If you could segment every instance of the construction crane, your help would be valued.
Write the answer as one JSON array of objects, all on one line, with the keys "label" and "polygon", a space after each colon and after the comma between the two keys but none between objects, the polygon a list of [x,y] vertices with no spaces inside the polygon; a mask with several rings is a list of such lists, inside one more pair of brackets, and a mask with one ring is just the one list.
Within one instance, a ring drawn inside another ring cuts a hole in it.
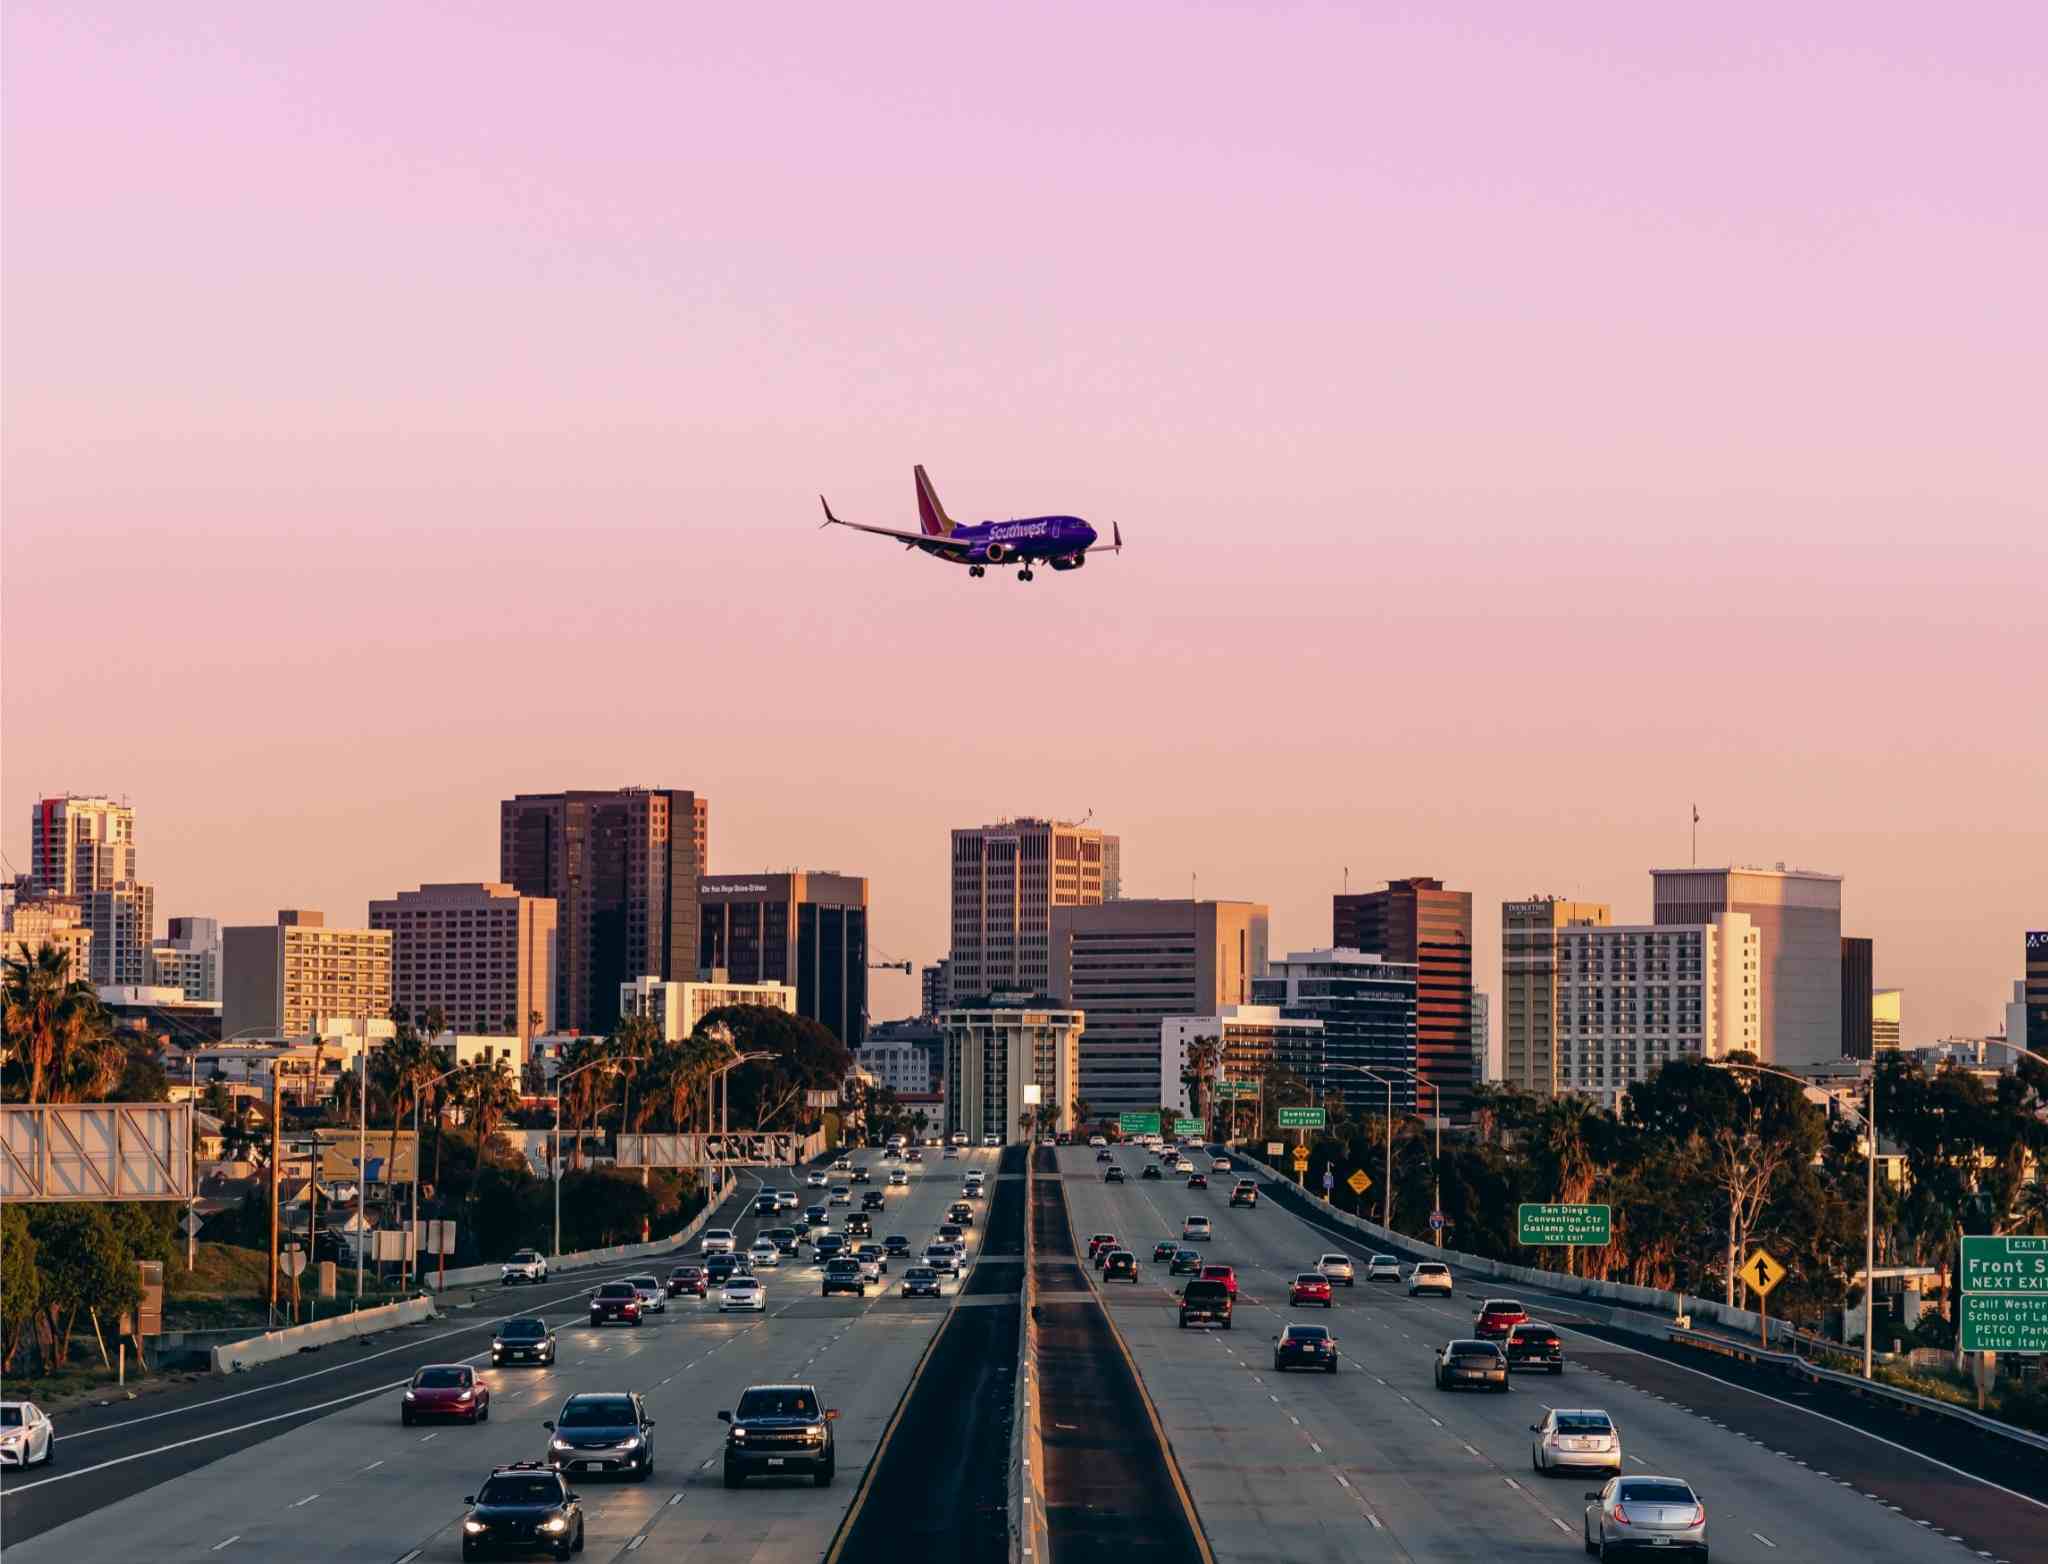
[{"label": "construction crane", "polygon": [[884,961],[880,962],[870,962],[866,965],[870,971],[889,970],[899,971],[906,975],[912,975],[913,965],[910,960],[896,961]]}]

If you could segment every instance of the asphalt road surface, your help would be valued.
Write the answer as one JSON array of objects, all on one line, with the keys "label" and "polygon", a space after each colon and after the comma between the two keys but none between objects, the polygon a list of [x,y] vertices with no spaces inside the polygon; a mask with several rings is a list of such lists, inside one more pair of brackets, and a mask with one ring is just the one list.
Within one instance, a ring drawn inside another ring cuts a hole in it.
[{"label": "asphalt road surface", "polygon": [[[656,1473],[645,1484],[583,1476],[588,1559],[818,1560],[831,1539],[921,1355],[955,1300],[903,1300],[898,1265],[885,1288],[862,1299],[819,1296],[820,1271],[806,1259],[763,1272],[767,1313],[720,1315],[715,1303],[676,1299],[639,1329],[587,1326],[581,1296],[601,1275],[666,1269],[667,1259],[577,1274],[575,1281],[510,1291],[507,1312],[545,1312],[560,1325],[557,1366],[488,1370],[493,1412],[484,1425],[400,1428],[398,1394],[416,1365],[439,1360],[487,1364],[492,1318],[370,1339],[359,1360],[330,1368],[328,1352],[303,1358],[269,1382],[242,1375],[184,1407],[144,1402],[84,1429],[67,1421],[55,1468],[18,1474],[0,1490],[0,1531],[9,1564],[137,1559],[419,1561],[459,1558],[462,1503],[494,1465],[544,1456],[548,1437],[541,1425],[573,1391],[640,1390],[655,1419]],[[810,1380],[838,1410],[836,1485],[756,1483],[726,1492],[718,1463],[725,1429],[713,1417],[752,1382]],[[996,1153],[975,1150],[947,1163],[933,1150],[875,1222],[877,1237],[901,1232],[919,1247],[934,1233],[970,1165],[992,1169]],[[750,1217],[732,1221],[745,1245],[757,1225]]]}]

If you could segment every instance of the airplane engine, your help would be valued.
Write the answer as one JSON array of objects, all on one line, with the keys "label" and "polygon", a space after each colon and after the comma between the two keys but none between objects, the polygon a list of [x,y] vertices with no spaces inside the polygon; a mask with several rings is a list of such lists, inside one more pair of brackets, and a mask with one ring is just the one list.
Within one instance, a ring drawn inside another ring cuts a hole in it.
[{"label": "airplane engine", "polygon": [[1054,558],[1051,562],[1053,569],[1057,571],[1066,571],[1082,569],[1085,564],[1085,555],[1077,555]]},{"label": "airplane engine", "polygon": [[1011,551],[1008,546],[1000,542],[992,541],[986,545],[984,552],[987,562],[991,564],[1000,565],[1011,556]]}]

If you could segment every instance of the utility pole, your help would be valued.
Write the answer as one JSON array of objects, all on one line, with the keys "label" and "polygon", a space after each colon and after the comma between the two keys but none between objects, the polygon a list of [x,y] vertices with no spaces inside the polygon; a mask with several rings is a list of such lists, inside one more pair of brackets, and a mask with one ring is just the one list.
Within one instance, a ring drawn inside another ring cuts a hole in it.
[{"label": "utility pole", "polygon": [[279,1294],[278,1272],[280,1227],[282,1125],[280,1078],[277,1058],[271,1060],[272,1089],[271,1096],[272,1141],[271,1149],[269,1203],[270,1213],[269,1268],[269,1302],[271,1327],[275,1328]]},{"label": "utility pole", "polygon": [[356,1306],[360,1309],[364,1286],[365,1253],[369,1243],[367,1221],[368,1166],[367,1151],[367,1119],[369,1038],[366,1012],[358,1017],[361,1030],[357,1060],[359,1107],[359,1143],[357,1165],[357,1188],[358,1192],[356,1245],[357,1253]]},{"label": "utility pole", "polygon": [[188,1138],[188,1183],[189,1193],[185,1222],[187,1237],[187,1269],[190,1274],[196,1267],[197,1135],[198,1100],[196,1087],[198,1050],[195,1046],[188,1060],[191,1074],[191,1132]]}]

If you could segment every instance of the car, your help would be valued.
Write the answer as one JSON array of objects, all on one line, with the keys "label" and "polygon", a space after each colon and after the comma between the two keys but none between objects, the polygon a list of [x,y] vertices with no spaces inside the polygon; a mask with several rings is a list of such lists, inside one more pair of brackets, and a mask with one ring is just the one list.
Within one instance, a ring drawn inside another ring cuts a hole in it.
[{"label": "car", "polygon": [[654,1274],[640,1274],[625,1278],[639,1293],[643,1312],[666,1312],[666,1289]]},{"label": "car", "polygon": [[737,1246],[735,1233],[731,1229],[713,1228],[704,1231],[700,1245],[700,1252],[707,1256],[720,1253],[733,1253]]},{"label": "car", "polygon": [[832,1172],[850,1173],[854,1165],[849,1157],[842,1155],[833,1160],[830,1166]]},{"label": "car", "polygon": [[1228,1203],[1232,1207],[1256,1208],[1258,1202],[1259,1194],[1255,1181],[1248,1179],[1239,1179],[1231,1190]]},{"label": "car", "polygon": [[1330,1279],[1317,1270],[1297,1274],[1290,1286],[1289,1299],[1290,1306],[1318,1304],[1327,1309],[1333,1307],[1333,1297]]},{"label": "car", "polygon": [[1201,1251],[1185,1248],[1176,1248],[1169,1264],[1169,1275],[1198,1275],[1204,1262]]},{"label": "car", "polygon": [[1205,1263],[1199,1273],[1199,1279],[1220,1282],[1226,1286],[1233,1300],[1238,1296],[1238,1286],[1233,1267],[1227,1264],[1215,1263]]},{"label": "car", "polygon": [[924,1160],[922,1149],[912,1148],[906,1152],[905,1157],[906,1162],[917,1164],[922,1164]]},{"label": "car", "polygon": [[463,1499],[468,1509],[462,1521],[462,1557],[472,1561],[490,1555],[546,1550],[563,1559],[584,1549],[584,1527],[580,1498],[557,1471],[536,1461],[495,1467],[478,1492]]},{"label": "car", "polygon": [[1483,1388],[1505,1393],[1509,1388],[1507,1360],[1499,1346],[1490,1341],[1475,1339],[1452,1339],[1436,1351],[1433,1372],[1435,1388],[1442,1392],[1463,1387]]},{"label": "car", "polygon": [[809,1476],[818,1488],[831,1485],[837,1468],[833,1428],[839,1411],[824,1408],[815,1387],[807,1384],[754,1385],[743,1392],[734,1410],[719,1410],[717,1419],[729,1425],[724,1449],[723,1480],[727,1488],[740,1488],[749,1477]]},{"label": "car", "polygon": [[493,1368],[515,1362],[544,1363],[552,1366],[556,1360],[556,1337],[544,1320],[536,1316],[517,1316],[502,1321],[494,1333],[490,1349]]},{"label": "car", "polygon": [[1183,1156],[1175,1159],[1173,1165],[1175,1172],[1180,1175],[1193,1174],[1196,1170],[1192,1161]]},{"label": "car", "polygon": [[903,1297],[939,1297],[943,1295],[938,1272],[929,1265],[915,1265],[906,1270],[901,1291]]},{"label": "car", "polygon": [[910,1253],[910,1242],[905,1235],[888,1235],[881,1241],[884,1254],[892,1258],[907,1257]]},{"label": "car", "polygon": [[781,1249],[775,1241],[764,1236],[760,1238],[749,1248],[748,1257],[750,1268],[757,1269],[779,1267],[782,1254]]},{"label": "car", "polygon": [[1516,1369],[1544,1369],[1554,1375],[1562,1375],[1565,1366],[1563,1345],[1560,1333],[1551,1325],[1530,1321],[1513,1326],[1504,1344],[1510,1372]]},{"label": "car", "polygon": [[852,1198],[852,1192],[850,1186],[844,1185],[835,1185],[830,1188],[828,1202],[828,1206],[850,1206]]},{"label": "car", "polygon": [[582,1392],[568,1396],[555,1418],[542,1424],[550,1433],[548,1464],[560,1472],[615,1472],[643,1482],[654,1472],[653,1421],[641,1396],[637,1392]]},{"label": "car", "polygon": [[1107,1146],[1106,1137],[1100,1134],[1093,1134],[1088,1137],[1087,1144],[1092,1148],[1103,1148]]},{"label": "car", "polygon": [[1210,1167],[1211,1173],[1226,1174],[1232,1172],[1233,1166],[1229,1158],[1221,1156],[1217,1156],[1212,1159]]},{"label": "car", "polygon": [[546,1259],[538,1251],[529,1248],[516,1251],[501,1267],[501,1285],[511,1285],[517,1283],[531,1284],[543,1282],[547,1279],[548,1269]]},{"label": "car", "polygon": [[779,1255],[785,1257],[794,1257],[798,1255],[800,1240],[798,1230],[793,1227],[780,1226],[764,1230],[760,1236],[774,1245]]},{"label": "car", "polygon": [[1198,1215],[1190,1215],[1184,1219],[1181,1234],[1182,1239],[1188,1241],[1209,1241],[1212,1236],[1212,1228],[1209,1217]]},{"label": "car", "polygon": [[692,1263],[684,1263],[672,1267],[666,1286],[670,1297],[689,1295],[702,1299],[707,1296],[708,1282],[704,1266]]},{"label": "car", "polygon": [[1528,1315],[1522,1304],[1512,1299],[1492,1298],[1484,1301],[1475,1321],[1473,1335],[1484,1340],[1504,1340],[1515,1326],[1528,1320]]},{"label": "car", "polygon": [[957,1276],[960,1271],[959,1258],[949,1244],[931,1244],[924,1251],[924,1263],[940,1274]]},{"label": "car", "polygon": [[752,1210],[755,1218],[772,1218],[777,1214],[778,1208],[774,1193],[770,1191],[764,1191],[755,1198]]},{"label": "car", "polygon": [[1152,1262],[1157,1263],[1167,1263],[1172,1260],[1179,1244],[1174,1240],[1167,1239],[1156,1242],[1152,1254]]},{"label": "car", "polygon": [[735,1274],[751,1274],[751,1269],[744,1256],[733,1253],[720,1253],[710,1256],[705,1262],[705,1274],[708,1285],[715,1287],[721,1286]]},{"label": "car", "polygon": [[1198,1278],[1187,1283],[1180,1293],[1178,1323],[1180,1328],[1186,1329],[1192,1324],[1216,1324],[1225,1330],[1230,1330],[1234,1308],[1234,1298],[1229,1288],[1221,1281]]},{"label": "car", "polygon": [[643,1312],[638,1290],[630,1281],[614,1281],[601,1284],[591,1292],[589,1303],[589,1323],[597,1327],[613,1320],[639,1328],[643,1322]]},{"label": "car", "polygon": [[1561,1470],[1594,1469],[1620,1476],[1623,1460],[1621,1437],[1611,1417],[1605,1410],[1589,1408],[1551,1408],[1540,1423],[1529,1425],[1532,1438],[1530,1450],[1532,1469],[1545,1474]]},{"label": "car", "polygon": [[1124,1280],[1135,1284],[1140,1280],[1137,1256],[1126,1249],[1115,1249],[1106,1252],[1106,1257],[1101,1268],[1102,1279],[1105,1283],[1112,1280]]},{"label": "car", "polygon": [[848,1180],[850,1184],[859,1184],[871,1182],[871,1175],[869,1169],[864,1165],[856,1165],[849,1171]]},{"label": "car", "polygon": [[33,1402],[18,1400],[0,1401],[0,1467],[27,1467],[51,1462],[54,1454],[54,1424],[45,1412]]},{"label": "car", "polygon": [[1141,1181],[1146,1180],[1158,1181],[1163,1178],[1160,1168],[1154,1164],[1148,1163],[1141,1169],[1140,1176]]},{"label": "car", "polygon": [[1416,1296],[1424,1292],[1437,1292],[1447,1296],[1451,1296],[1455,1288],[1449,1266],[1441,1262],[1422,1261],[1415,1264],[1410,1271],[1407,1289],[1409,1296]]},{"label": "car", "polygon": [[852,1251],[852,1256],[860,1267],[863,1280],[880,1285],[887,1268],[879,1248],[871,1245],[861,1245]]},{"label": "car", "polygon": [[1125,1172],[1121,1165],[1113,1163],[1104,1170],[1104,1182],[1126,1182]]},{"label": "car", "polygon": [[1690,1484],[1679,1478],[1633,1475],[1614,1477],[1600,1490],[1587,1492],[1582,1535],[1586,1551],[1608,1561],[1625,1551],[1664,1555],[1690,1554],[1704,1561],[1709,1555],[1706,1511]]},{"label": "car", "polygon": [[808,1229],[813,1233],[830,1228],[830,1213],[827,1206],[818,1205],[805,1208],[804,1216]]},{"label": "car", "polygon": [[1350,1256],[1340,1252],[1326,1252],[1320,1255],[1314,1267],[1334,1285],[1355,1286],[1354,1264]]},{"label": "car", "polygon": [[1113,1233],[1101,1232],[1091,1236],[1088,1246],[1087,1256],[1090,1260],[1094,1259],[1098,1251],[1105,1246],[1115,1247],[1119,1244],[1118,1238]]},{"label": "car", "polygon": [[1196,1172],[1189,1175],[1186,1181],[1186,1187],[1193,1189],[1199,1189],[1206,1190],[1208,1186],[1208,1177],[1202,1173]]},{"label": "car", "polygon": [[952,1145],[948,1145],[943,1149],[942,1160],[958,1160],[958,1149]]},{"label": "car", "polygon": [[796,1189],[782,1188],[775,1191],[778,1211],[787,1210],[797,1210],[802,1202]]},{"label": "car", "polygon": [[408,1427],[425,1418],[444,1417],[458,1418],[473,1424],[489,1419],[490,1388],[473,1367],[460,1364],[431,1364],[418,1369],[403,1394],[401,1404],[401,1424]]},{"label": "car", "polygon": [[977,1167],[968,1169],[964,1175],[964,1181],[969,1184],[980,1185],[985,1183],[987,1176],[987,1169]]},{"label": "car", "polygon": [[767,1294],[764,1287],[756,1276],[735,1274],[725,1283],[720,1295],[720,1312],[765,1312]]},{"label": "car", "polygon": [[985,1196],[985,1184],[980,1180],[970,1178],[963,1184],[962,1197],[969,1201],[975,1201],[982,1200]]},{"label": "car", "polygon": [[1381,1254],[1370,1257],[1367,1263],[1366,1279],[1370,1282],[1387,1281],[1399,1283],[1400,1279],[1400,1265],[1396,1256]]},{"label": "car", "polygon": [[1000,1136],[994,1133],[984,1134],[981,1144],[985,1148],[998,1148],[1003,1144]]},{"label": "car", "polygon": [[964,1148],[970,1144],[970,1137],[967,1132],[961,1131],[952,1133],[949,1143],[956,1147]]},{"label": "car", "polygon": [[1288,1324],[1274,1339],[1273,1370],[1278,1373],[1296,1367],[1318,1369],[1330,1373],[1337,1373],[1338,1363],[1337,1341],[1325,1325]]},{"label": "car", "polygon": [[1115,1161],[1114,1154],[1105,1147],[1097,1152],[1095,1160],[1098,1164],[1111,1163]]},{"label": "car", "polygon": [[828,1297],[840,1292],[851,1292],[860,1297],[865,1297],[869,1278],[856,1257],[840,1255],[832,1258],[824,1265],[821,1283],[821,1296]]},{"label": "car", "polygon": [[857,1211],[849,1214],[843,1224],[843,1232],[848,1237],[872,1237],[872,1218],[866,1211]]},{"label": "car", "polygon": [[958,1223],[948,1222],[940,1225],[936,1234],[937,1240],[952,1246],[956,1253],[964,1254],[964,1243],[965,1231]]},{"label": "car", "polygon": [[888,1186],[894,1188],[906,1187],[909,1181],[907,1172],[901,1169],[896,1169],[891,1171],[888,1178]]},{"label": "car", "polygon": [[829,1181],[827,1174],[820,1170],[810,1170],[805,1177],[805,1183],[808,1188],[826,1188]]},{"label": "car", "polygon": [[948,1221],[963,1227],[972,1227],[974,1214],[972,1205],[963,1200],[953,1202],[948,1209]]},{"label": "car", "polygon": [[845,1251],[846,1239],[841,1235],[827,1233],[819,1237],[814,1245],[813,1258],[818,1264],[823,1265],[832,1260],[841,1257]]}]

